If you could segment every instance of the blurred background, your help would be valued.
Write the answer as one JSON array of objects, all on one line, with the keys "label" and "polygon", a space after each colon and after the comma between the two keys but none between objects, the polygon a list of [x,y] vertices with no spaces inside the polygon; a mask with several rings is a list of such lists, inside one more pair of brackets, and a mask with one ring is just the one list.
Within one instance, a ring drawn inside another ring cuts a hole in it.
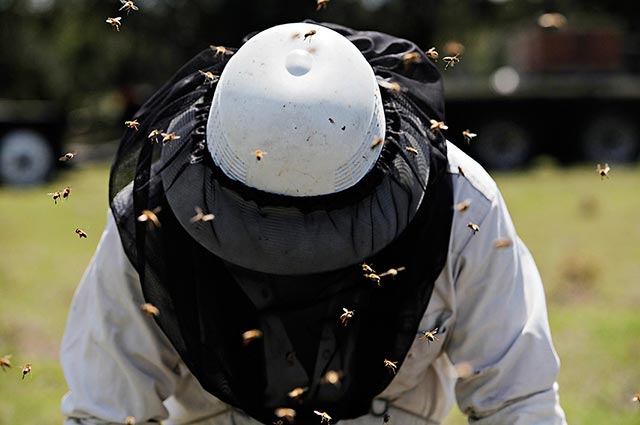
[{"label": "blurred background", "polygon": [[[412,40],[425,51],[434,46],[441,56],[437,64],[445,77],[447,137],[490,169],[501,187],[521,236],[535,256],[546,286],[552,332],[563,365],[560,376],[561,400],[571,424],[640,424],[640,405],[630,400],[640,389],[640,368],[636,365],[640,350],[640,221],[636,218],[640,205],[639,131],[640,93],[640,13],[635,1],[580,0],[331,0],[324,10],[316,11],[316,0],[138,0],[139,11],[122,12],[117,0],[0,0],[0,223],[0,356],[12,353],[13,368],[0,373],[0,424],[60,424],[59,400],[66,390],[57,356],[71,296],[95,248],[106,218],[108,170],[125,125],[142,103],[187,60],[210,45],[238,46],[245,35],[281,23],[310,19],[389,33]],[[70,199],[55,204],[48,194],[71,186]],[[115,32],[104,20],[122,15],[121,31]],[[611,164],[610,178],[600,178],[595,164]],[[32,378],[20,379],[23,364],[33,363]],[[460,412],[453,412],[447,424],[466,423]],[[444,56],[457,56],[461,61],[445,69]],[[461,132],[467,129],[478,135],[467,144]],[[79,240],[73,229],[84,228],[90,238]],[[66,152],[78,152],[72,161],[57,161]]]}]

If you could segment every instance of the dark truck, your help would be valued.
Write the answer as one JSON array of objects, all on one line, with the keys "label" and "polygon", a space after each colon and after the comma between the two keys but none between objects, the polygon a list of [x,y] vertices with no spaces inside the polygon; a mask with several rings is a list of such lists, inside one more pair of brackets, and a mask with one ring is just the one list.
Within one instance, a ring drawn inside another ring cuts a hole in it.
[{"label": "dark truck", "polygon": [[[614,28],[572,28],[550,29],[535,27],[523,29],[505,43],[502,58],[491,75],[484,77],[474,76],[464,73],[464,54],[455,69],[444,71],[447,105],[446,110],[449,138],[468,151],[488,168],[520,168],[537,154],[546,154],[565,162],[585,160],[597,163],[631,162],[637,160],[640,149],[639,129],[640,105],[640,75],[637,68],[638,44],[625,39],[622,32]],[[461,132],[467,128],[479,135],[468,145],[464,142]]]},{"label": "dark truck", "polygon": [[27,185],[41,183],[49,178],[58,164],[58,157],[64,154],[62,144],[62,137],[65,130],[65,116],[62,110],[54,103],[36,100],[16,100],[0,99],[0,183],[16,185]]}]

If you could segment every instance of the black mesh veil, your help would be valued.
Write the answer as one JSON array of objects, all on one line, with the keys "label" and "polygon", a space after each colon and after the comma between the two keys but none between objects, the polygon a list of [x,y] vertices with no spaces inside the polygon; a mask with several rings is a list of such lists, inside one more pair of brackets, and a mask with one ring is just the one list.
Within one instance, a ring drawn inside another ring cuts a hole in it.
[{"label": "black mesh veil", "polygon": [[[452,216],[452,188],[448,177],[445,138],[437,131],[429,131],[429,120],[443,118],[442,84],[437,70],[413,43],[383,34],[327,25],[347,37],[360,49],[378,77],[400,84],[400,90],[382,90],[386,127],[385,145],[376,166],[356,185],[337,194],[298,198],[276,195],[252,189],[230,179],[214,164],[206,148],[207,121],[215,86],[202,73],[221,74],[229,55],[216,55],[208,49],[189,62],[143,106],[136,116],[141,128],[125,133],[111,172],[110,201],[125,251],[139,273],[145,299],[161,309],[157,322],[201,385],[210,393],[268,425],[277,420],[276,408],[294,408],[298,424],[319,422],[313,411],[327,411],[335,420],[360,416],[368,411],[371,401],[394,377],[384,365],[384,359],[394,359],[400,366],[413,340],[446,257]],[[362,275],[361,263],[367,261],[379,272],[402,265],[406,270],[378,285]],[[195,206],[217,215],[211,222],[192,221]],[[144,210],[155,211],[160,225],[135,220]],[[338,320],[346,306],[356,311],[356,317],[345,327]],[[247,331],[259,330],[262,337],[247,344],[241,336]],[[403,56],[417,51],[422,61],[406,65]],[[153,130],[177,136],[164,144]],[[338,383],[326,379],[329,370],[341,377]],[[294,388],[301,389],[301,396],[290,395]]]}]

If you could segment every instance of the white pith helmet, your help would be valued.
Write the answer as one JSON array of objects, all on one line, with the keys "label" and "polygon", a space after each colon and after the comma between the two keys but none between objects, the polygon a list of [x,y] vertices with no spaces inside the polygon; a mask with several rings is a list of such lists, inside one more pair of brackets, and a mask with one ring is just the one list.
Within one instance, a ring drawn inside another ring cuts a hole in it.
[{"label": "white pith helmet", "polygon": [[373,70],[359,50],[342,35],[326,27],[304,23],[295,23],[273,27],[254,36],[230,58],[220,77],[214,96],[207,126],[207,144],[214,161],[228,177],[263,191],[291,196],[310,196],[334,193],[353,186],[374,166],[384,144],[371,145],[378,138],[384,139],[385,129],[384,113],[379,89]]}]

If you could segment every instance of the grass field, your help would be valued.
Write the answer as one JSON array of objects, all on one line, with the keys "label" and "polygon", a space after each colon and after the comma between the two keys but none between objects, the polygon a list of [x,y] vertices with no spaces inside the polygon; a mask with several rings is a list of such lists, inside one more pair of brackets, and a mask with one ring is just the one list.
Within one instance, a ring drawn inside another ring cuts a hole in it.
[{"label": "grass field", "polygon": [[[614,166],[609,180],[602,181],[591,165],[564,169],[544,165],[524,172],[494,175],[506,199],[520,235],[533,253],[545,282],[552,332],[562,363],[560,378],[561,401],[571,424],[599,424],[631,425],[640,423],[640,405],[630,400],[640,389],[640,232],[640,167],[624,168]],[[0,188],[0,248],[0,356],[11,353],[13,368],[0,374],[0,424],[39,425],[62,424],[59,401],[66,390],[58,359],[58,351],[68,308],[74,290],[95,248],[106,219],[108,165],[90,164],[64,172],[51,184],[26,190]],[[73,187],[70,199],[57,205],[46,194],[67,186]],[[26,363],[33,363],[33,375],[21,381],[21,368]],[[467,422],[455,411],[446,423],[452,425]],[[77,227],[84,229],[90,238],[81,240],[73,231]]]}]

